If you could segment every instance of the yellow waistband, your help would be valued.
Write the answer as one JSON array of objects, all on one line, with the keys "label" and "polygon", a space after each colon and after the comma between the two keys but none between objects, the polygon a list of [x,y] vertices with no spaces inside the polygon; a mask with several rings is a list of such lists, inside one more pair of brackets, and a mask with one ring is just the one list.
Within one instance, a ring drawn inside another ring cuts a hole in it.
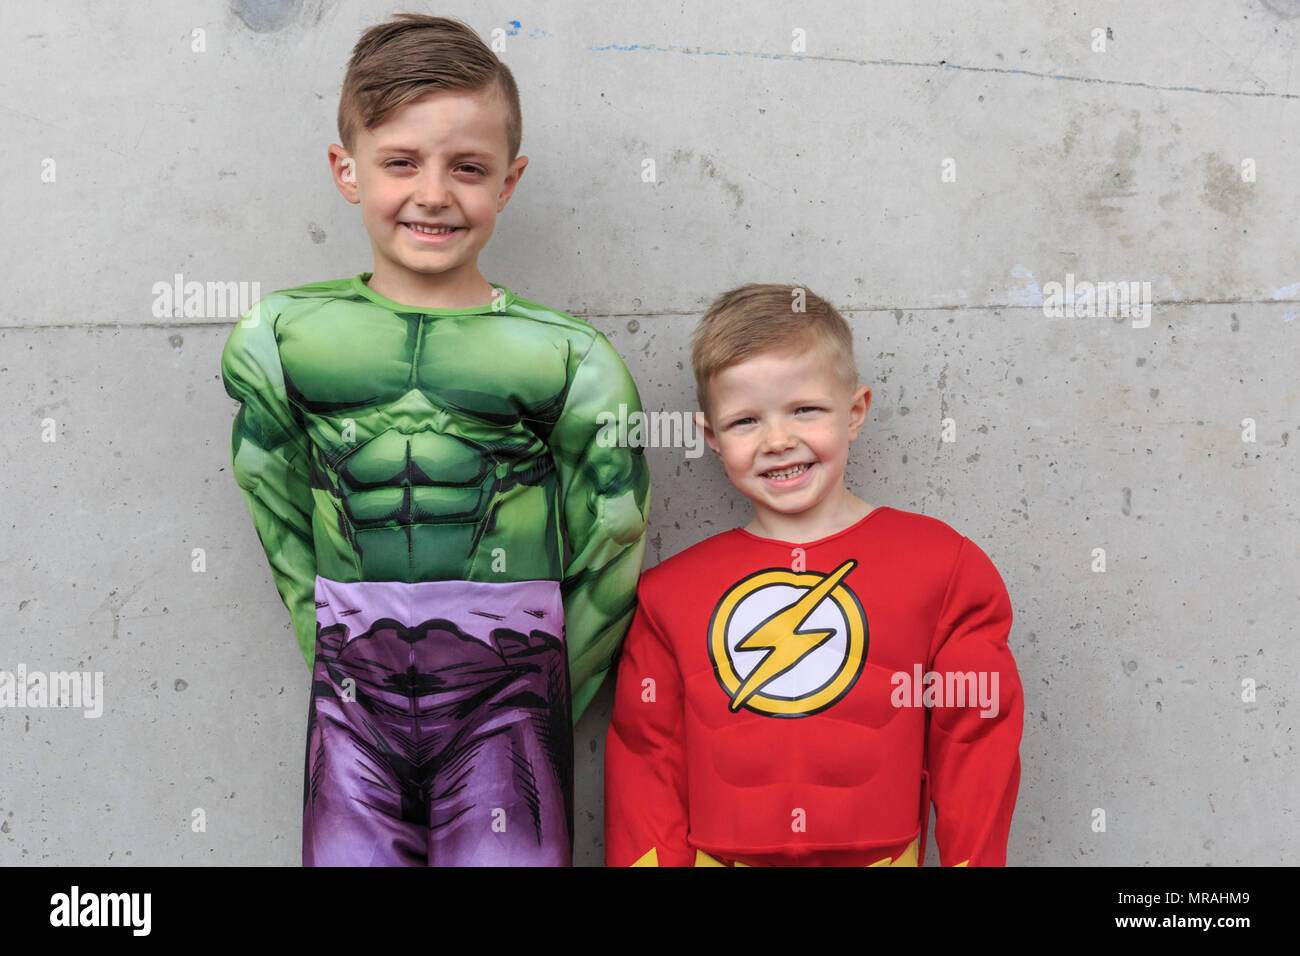
[{"label": "yellow waistband", "polygon": [[[897,858],[884,857],[865,866],[918,867],[919,840],[914,839]],[[728,864],[697,848],[694,867],[721,867],[730,865],[745,868],[749,865],[739,862]],[[634,866],[659,866],[657,850],[653,848],[631,865]]]}]

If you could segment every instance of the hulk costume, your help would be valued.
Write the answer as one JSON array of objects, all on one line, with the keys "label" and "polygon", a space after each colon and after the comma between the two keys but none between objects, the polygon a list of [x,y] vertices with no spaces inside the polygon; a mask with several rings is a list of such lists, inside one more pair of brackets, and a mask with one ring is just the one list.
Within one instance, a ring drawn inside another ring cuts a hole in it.
[{"label": "hulk costume", "polygon": [[366,274],[274,292],[257,303],[232,331],[221,358],[224,389],[241,402],[232,433],[232,467],[312,676],[304,783],[303,865],[568,865],[573,851],[573,726],[598,688],[631,619],[644,549],[649,477],[642,449],[601,442],[600,415],[623,405],[640,410],[639,395],[619,356],[601,333],[583,321],[520,298],[501,286],[493,303],[475,308],[437,309],[401,305],[369,289]]}]

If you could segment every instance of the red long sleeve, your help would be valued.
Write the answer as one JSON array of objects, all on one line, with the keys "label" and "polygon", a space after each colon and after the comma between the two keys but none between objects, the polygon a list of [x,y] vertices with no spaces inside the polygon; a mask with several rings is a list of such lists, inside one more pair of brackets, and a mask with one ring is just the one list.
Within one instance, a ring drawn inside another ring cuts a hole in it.
[{"label": "red long sleeve", "polygon": [[625,642],[618,670],[613,717],[607,733],[605,755],[605,841],[607,866],[629,866],[655,851],[650,861],[660,866],[691,866],[696,853],[686,842],[688,827],[683,683],[676,659],[660,627],[655,623],[643,594],[650,575],[645,575],[638,590],[638,607]]},{"label": "red long sleeve", "polygon": [[1005,866],[1009,830],[1020,778],[1019,744],[1023,726],[1023,695],[1020,679],[1007,642],[1013,612],[1005,586],[992,562],[976,544],[964,539],[949,583],[936,630],[937,644],[928,669],[947,682],[951,675],[964,675],[965,705],[960,707],[949,697],[931,709],[925,750],[931,797],[936,809],[936,837],[941,865]]}]

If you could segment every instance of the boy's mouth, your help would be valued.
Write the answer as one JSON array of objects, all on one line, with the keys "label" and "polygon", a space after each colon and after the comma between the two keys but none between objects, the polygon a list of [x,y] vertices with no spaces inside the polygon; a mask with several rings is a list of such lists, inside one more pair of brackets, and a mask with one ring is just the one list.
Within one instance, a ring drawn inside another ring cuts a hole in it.
[{"label": "boy's mouth", "polygon": [[402,227],[420,241],[424,242],[439,243],[448,241],[466,228],[459,226],[434,226],[420,223],[402,222]]},{"label": "boy's mouth", "polygon": [[796,481],[806,474],[816,463],[808,462],[788,466],[778,469],[771,470],[761,473],[761,477],[777,483],[791,483]]}]

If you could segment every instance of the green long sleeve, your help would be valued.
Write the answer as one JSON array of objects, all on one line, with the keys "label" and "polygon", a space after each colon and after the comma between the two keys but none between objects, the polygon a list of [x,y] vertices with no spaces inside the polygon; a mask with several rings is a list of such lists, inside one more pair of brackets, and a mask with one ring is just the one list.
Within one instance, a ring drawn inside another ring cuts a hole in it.
[{"label": "green long sleeve", "polygon": [[221,367],[225,392],[242,403],[233,422],[231,445],[233,471],[269,563],[276,588],[290,614],[297,641],[309,668],[313,663],[316,636],[315,593],[316,560],[312,528],[313,496],[310,479],[310,455],[308,437],[296,418],[286,393],[275,331],[277,315],[269,297],[257,302],[234,328],[223,350]]},{"label": "green long sleeve", "polygon": [[564,607],[575,725],[600,686],[631,621],[644,551],[650,479],[642,447],[622,447],[608,440],[608,430],[602,431],[603,416],[613,416],[640,414],[641,405],[637,390],[618,353],[598,331],[572,379],[561,415],[552,432],[550,444],[559,477],[565,530],[572,556],[566,565],[561,587]]}]

